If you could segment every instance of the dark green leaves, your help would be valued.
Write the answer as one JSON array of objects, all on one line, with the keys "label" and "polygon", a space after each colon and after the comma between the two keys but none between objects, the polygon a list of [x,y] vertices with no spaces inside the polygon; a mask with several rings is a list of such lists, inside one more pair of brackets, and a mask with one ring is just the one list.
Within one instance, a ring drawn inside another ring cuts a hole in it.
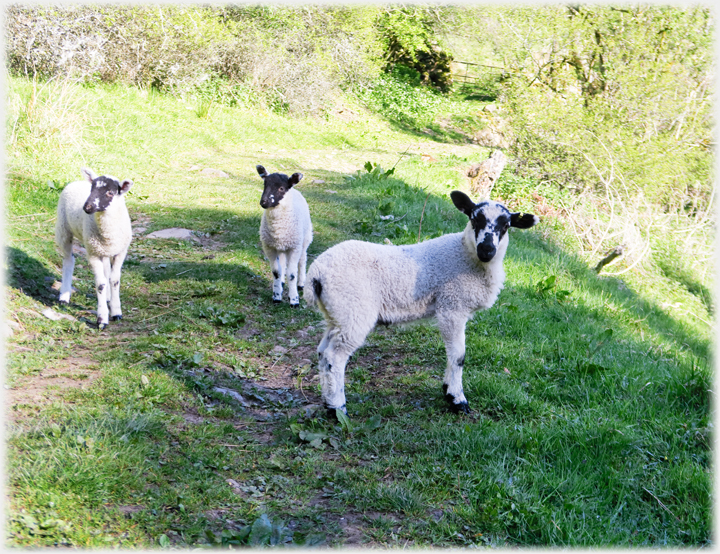
[{"label": "dark green leaves", "polygon": [[241,313],[225,307],[210,305],[205,305],[199,307],[196,311],[196,315],[201,318],[205,318],[214,325],[220,327],[224,326],[229,327],[238,327],[245,323],[245,315]]},{"label": "dark green leaves", "polygon": [[250,525],[244,526],[238,530],[225,529],[218,535],[209,529],[204,530],[205,537],[211,545],[225,547],[231,545],[240,545],[253,547],[272,546],[277,546],[293,542],[299,545],[308,546],[322,544],[325,540],[324,536],[295,534],[281,521],[273,521],[265,512]]},{"label": "dark green leaves", "polygon": [[536,283],[536,291],[539,296],[553,296],[558,302],[562,302],[565,300],[571,295],[571,291],[561,289],[556,291],[557,283],[557,279],[556,275],[550,275]]}]

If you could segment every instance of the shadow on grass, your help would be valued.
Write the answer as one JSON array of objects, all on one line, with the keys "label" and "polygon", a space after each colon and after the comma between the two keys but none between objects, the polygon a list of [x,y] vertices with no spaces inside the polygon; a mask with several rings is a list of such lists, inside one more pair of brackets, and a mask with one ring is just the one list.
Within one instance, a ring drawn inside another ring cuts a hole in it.
[{"label": "shadow on grass", "polygon": [[[543,252],[544,262],[549,262],[559,257],[563,259],[564,268],[571,276],[578,286],[584,288],[593,295],[604,299],[603,305],[608,310],[600,310],[593,308],[586,308],[607,321],[608,325],[612,325],[612,319],[618,317],[617,310],[619,308],[638,321],[645,321],[653,330],[670,342],[675,343],[680,347],[684,345],[697,356],[707,360],[710,355],[710,343],[691,333],[684,324],[667,314],[658,306],[625,286],[619,286],[622,280],[604,278],[598,275],[578,257],[552,244],[546,242],[534,235],[528,235],[520,238],[518,246],[525,242],[524,252],[528,253],[528,247],[537,249]],[[525,294],[537,296],[537,291],[530,287]],[[564,309],[571,309],[573,303],[567,302],[562,304]],[[508,255],[512,257],[512,246]],[[582,309],[580,304],[576,309]]]},{"label": "shadow on grass", "polygon": [[[621,526],[646,528],[656,524],[632,521],[633,516],[619,515],[625,503],[635,505],[636,513],[661,522],[665,512],[652,496],[642,497],[642,486],[656,479],[655,467],[670,466],[664,500],[681,499],[669,507],[686,522],[696,515],[681,511],[688,488],[697,501],[705,499],[704,489],[674,467],[687,471],[708,467],[709,447],[702,433],[693,428],[709,416],[709,370],[698,371],[674,352],[645,353],[649,348],[635,337],[618,347],[626,352],[615,361],[588,359],[580,335],[597,336],[621,322],[618,311],[644,323],[662,338],[649,341],[654,347],[664,340],[707,360],[710,344],[640,295],[617,286],[618,281],[601,279],[579,258],[547,242],[532,232],[513,232],[507,261],[543,277],[560,265],[578,287],[604,302],[593,305],[571,297],[562,303],[537,291],[532,284],[507,286],[496,305],[468,327],[468,345],[475,350],[465,369],[470,401],[482,415],[479,422],[445,413],[438,380],[408,381],[412,366],[420,366],[432,376],[441,376],[445,358],[434,328],[407,340],[392,328],[389,340],[397,350],[396,378],[382,381],[376,395],[374,378],[368,378],[369,399],[352,407],[368,417],[390,403],[387,428],[346,448],[354,455],[371,444],[393,461],[396,452],[403,452],[402,465],[432,464],[428,498],[445,468],[452,468],[446,491],[465,486],[468,533],[482,535],[491,524],[520,544],[565,544],[549,535],[558,513],[583,519],[565,524],[569,534],[585,528],[585,512],[617,513]],[[152,226],[188,226],[224,242],[218,245],[142,239],[135,246],[154,249],[164,256],[156,261],[130,262],[125,269],[136,279],[132,286],[150,302],[157,291],[175,294],[167,309],[180,307],[181,302],[199,300],[166,318],[164,310],[149,306],[143,315],[154,324],[105,355],[125,363],[128,373],[136,370],[127,353],[150,355],[144,363],[177,379],[186,390],[201,393],[203,405],[229,418],[244,412],[243,405],[215,387],[229,387],[246,396],[245,379],[230,368],[206,372],[196,349],[215,348],[222,329],[238,334],[232,324],[197,317],[203,303],[257,318],[262,346],[273,345],[279,328],[318,322],[318,314],[272,305],[267,264],[262,275],[244,264],[203,260],[214,249],[262,258],[258,245],[259,215],[239,217],[226,210],[157,207]],[[408,243],[418,240],[414,229],[424,209],[426,234],[462,231],[466,220],[446,198],[428,194],[397,179],[340,181],[333,195],[317,186],[301,190],[309,202],[317,232],[312,252],[320,252],[338,240],[352,237],[379,242],[403,225],[379,220],[381,204],[392,201],[412,229],[397,238]],[[44,279],[54,274],[20,249],[9,249],[9,284],[44,299]],[[185,482],[207,488],[217,474],[193,469],[199,460],[222,467],[209,453],[207,436],[196,441],[198,454],[175,471],[185,471]],[[135,376],[118,380],[117,402],[142,402],[155,391]],[[503,372],[503,356],[515,356],[515,351],[502,341],[525,349],[527,387]],[[295,400],[258,389],[263,412],[282,414]],[[617,467],[618,480],[628,471],[622,463],[634,455],[632,484],[597,480],[596,469]],[[139,438],[171,440],[164,426],[137,433]],[[525,422],[541,428],[540,442],[523,436]],[[632,379],[628,389],[623,389],[626,374],[654,377],[652,385]],[[684,466],[660,457],[664,452],[693,459]],[[622,402],[634,402],[637,412],[616,413],[622,391]],[[707,535],[705,520],[697,520],[694,541]],[[254,357],[267,356],[271,347],[247,349]],[[351,490],[346,503],[361,506],[363,499]],[[432,349],[431,355],[406,363],[406,357]],[[497,515],[516,513],[526,510],[509,523]],[[176,485],[167,483],[170,499],[177,502]],[[377,509],[382,499],[370,499],[367,509]],[[416,420],[404,419],[415,409],[423,410]],[[703,485],[710,477],[704,471],[695,480]],[[408,490],[415,493],[421,488],[408,479]],[[416,409],[419,394],[429,401]],[[522,474],[525,465],[541,472]],[[218,420],[208,418],[208,427],[218,426]],[[186,457],[188,444],[176,448]],[[569,423],[564,414],[582,420]],[[557,497],[557,506],[548,501],[551,494]],[[510,477],[522,488],[518,495]],[[680,420],[691,428],[678,430]],[[347,472],[348,488],[355,474]],[[145,482],[130,485],[141,491]]]},{"label": "shadow on grass", "polygon": [[[467,220],[447,198],[427,194],[423,189],[396,178],[373,179],[366,173],[360,172],[359,178],[349,179],[338,173],[325,171],[322,176],[333,183],[334,195],[318,187],[308,187],[302,191],[309,203],[316,232],[310,253],[312,258],[336,243],[324,236],[322,229],[332,230],[334,236],[382,242],[387,236],[397,244],[409,244],[417,242],[417,226],[422,218],[422,240],[440,234],[462,231]],[[619,307],[638,320],[643,320],[657,333],[670,342],[685,346],[700,358],[709,359],[709,343],[688,331],[686,326],[666,313],[658,306],[629,289],[618,287],[618,281],[604,279],[596,274],[577,256],[530,233],[516,232],[512,237],[507,259],[512,260],[521,248],[528,263],[550,264],[559,257],[563,258],[566,270],[581,288],[585,288],[590,294],[607,298],[606,304]],[[243,218],[237,226],[242,229],[240,239],[257,241],[258,218]],[[697,283],[689,281],[685,275],[671,275],[666,270],[665,275],[706,299],[711,298],[709,291],[698,289]],[[394,203],[394,211],[406,212],[401,222],[380,220],[382,204]],[[610,325],[615,314],[610,310],[587,308]],[[202,279],[202,269],[198,267],[188,271],[187,275]],[[534,290],[525,290],[526,295],[536,294]],[[192,219],[202,217],[194,211]],[[219,275],[223,272],[218,269],[212,274]],[[401,229],[406,223],[408,230]],[[311,169],[301,167],[305,172]]]},{"label": "shadow on grass", "polygon": [[665,260],[659,260],[658,265],[665,276],[683,286],[689,292],[695,296],[704,304],[710,315],[714,315],[714,297],[713,292],[706,287],[685,269],[677,267]]},{"label": "shadow on grass", "polygon": [[50,286],[55,280],[55,273],[49,269],[42,263],[18,248],[8,247],[6,251],[8,268],[7,277],[7,284],[11,287],[15,288],[24,294],[47,306],[57,304],[57,296],[51,292]]}]

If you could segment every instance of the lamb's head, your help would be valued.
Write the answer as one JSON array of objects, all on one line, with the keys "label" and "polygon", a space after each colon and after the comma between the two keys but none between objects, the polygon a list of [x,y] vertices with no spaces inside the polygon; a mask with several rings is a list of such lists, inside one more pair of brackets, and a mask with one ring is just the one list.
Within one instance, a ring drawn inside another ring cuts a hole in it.
[{"label": "lamb's head", "polygon": [[268,174],[262,165],[257,165],[256,168],[258,173],[264,182],[264,188],[260,202],[261,207],[265,209],[276,207],[280,202],[288,191],[303,178],[302,173],[294,173],[289,178],[286,174],[278,173]]},{"label": "lamb's head", "polygon": [[89,181],[91,185],[91,191],[83,207],[84,211],[88,214],[105,211],[109,208],[115,198],[128,192],[134,183],[130,180],[125,180],[121,182],[117,179],[111,176],[97,176],[91,169],[83,168],[81,172],[85,179]]},{"label": "lamb's head", "polygon": [[539,218],[532,214],[518,212],[512,213],[503,205],[497,202],[488,200],[476,204],[465,194],[459,191],[452,191],[451,198],[455,206],[469,217],[474,232],[476,252],[479,260],[484,263],[490,262],[500,250],[504,254],[508,242],[507,231],[510,227],[525,229],[532,227],[539,222]]}]

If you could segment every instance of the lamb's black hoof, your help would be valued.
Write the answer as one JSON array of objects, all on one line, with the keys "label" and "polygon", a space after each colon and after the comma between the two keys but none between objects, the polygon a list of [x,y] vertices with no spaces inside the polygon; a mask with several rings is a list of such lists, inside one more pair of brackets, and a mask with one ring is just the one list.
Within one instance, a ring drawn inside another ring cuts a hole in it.
[{"label": "lamb's black hoof", "polygon": [[282,303],[282,300],[274,299],[273,297],[273,300],[272,300],[274,304],[278,304]]},{"label": "lamb's black hoof", "polygon": [[454,413],[462,413],[469,414],[471,410],[467,401],[465,401],[458,403],[455,402],[455,397],[452,395],[447,393],[448,388],[447,384],[443,384],[443,391],[445,400],[448,404],[450,410]]},{"label": "lamb's black hoof", "polygon": [[328,419],[338,421],[339,419],[337,416],[337,411],[341,411],[345,414],[347,414],[346,406],[344,404],[342,407],[338,408],[331,408],[326,406],[326,415]]},{"label": "lamb's black hoof", "polygon": [[101,331],[108,327],[108,323],[104,323],[98,320],[97,322],[98,328]]},{"label": "lamb's black hoof", "polygon": [[467,401],[456,404],[450,402],[449,407],[452,412],[456,414],[461,413],[468,414],[472,412]]},{"label": "lamb's black hoof", "polygon": [[290,307],[293,308],[297,308],[299,307],[299,303],[293,304],[291,302]]},{"label": "lamb's black hoof", "polygon": [[111,319],[113,321],[117,321],[122,320],[122,315],[114,315],[116,316],[112,316]]},{"label": "lamb's black hoof", "polygon": [[69,305],[69,301],[61,300],[58,301],[61,306],[67,306]]}]

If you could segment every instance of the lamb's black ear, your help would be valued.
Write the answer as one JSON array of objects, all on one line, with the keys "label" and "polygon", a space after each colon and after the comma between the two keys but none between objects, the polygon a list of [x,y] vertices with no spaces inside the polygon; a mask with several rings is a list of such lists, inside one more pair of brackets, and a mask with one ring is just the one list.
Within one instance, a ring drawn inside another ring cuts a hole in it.
[{"label": "lamb's black ear", "polygon": [[452,191],[450,196],[456,208],[464,213],[469,217],[471,216],[472,212],[475,207],[475,203],[464,193],[460,191]]},{"label": "lamb's black ear", "polygon": [[256,169],[261,178],[263,178],[267,177],[267,173],[265,169],[262,165],[258,165],[257,164]]},{"label": "lamb's black ear", "polygon": [[289,179],[289,185],[292,186],[296,184],[303,178],[303,174],[298,172],[297,172],[293,174],[292,174]]},{"label": "lamb's black ear", "polygon": [[127,193],[133,185],[133,181],[129,180],[130,179],[126,179],[120,184],[119,193],[121,195]]},{"label": "lamb's black ear", "polygon": [[512,227],[523,229],[529,228],[535,225],[539,222],[539,218],[533,214],[518,212],[514,213],[511,213],[511,219],[510,223]]},{"label": "lamb's black ear", "polygon": [[88,168],[81,168],[81,173],[86,180],[91,183],[98,177],[97,175],[92,169]]}]

